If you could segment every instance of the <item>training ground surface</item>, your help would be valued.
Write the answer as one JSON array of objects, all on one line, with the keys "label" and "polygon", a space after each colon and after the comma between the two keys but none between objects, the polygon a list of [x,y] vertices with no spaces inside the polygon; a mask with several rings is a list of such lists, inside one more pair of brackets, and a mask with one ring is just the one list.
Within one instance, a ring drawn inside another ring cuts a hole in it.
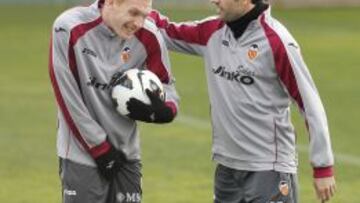
[{"label": "training ground surface", "polygon": [[[0,6],[0,13],[0,146],[0,203],[49,203],[60,202],[60,191],[57,170],[58,161],[56,155],[55,142],[56,138],[55,133],[56,126],[55,105],[48,77],[47,64],[48,43],[51,23],[63,8],[56,7],[14,6]],[[360,120],[360,83],[358,78],[360,74],[360,23],[360,8],[344,9],[273,10],[273,14],[281,20],[292,32],[302,46],[303,53],[326,107],[334,149],[337,156],[336,172],[338,187],[338,193],[331,203],[360,203],[360,138],[358,124]],[[200,59],[172,53],[171,59],[179,93],[182,99],[180,115],[175,123],[165,126],[141,125],[144,171],[143,188],[144,192],[143,203],[210,203],[212,199],[213,174],[214,166],[211,161],[211,131],[209,126],[208,103],[203,66]],[[312,186],[312,175],[307,152],[308,137],[302,121],[295,109],[294,119],[298,134],[300,167],[299,172],[301,203],[317,203]],[[162,9],[175,20],[198,19],[212,12],[196,9],[188,10]]]}]

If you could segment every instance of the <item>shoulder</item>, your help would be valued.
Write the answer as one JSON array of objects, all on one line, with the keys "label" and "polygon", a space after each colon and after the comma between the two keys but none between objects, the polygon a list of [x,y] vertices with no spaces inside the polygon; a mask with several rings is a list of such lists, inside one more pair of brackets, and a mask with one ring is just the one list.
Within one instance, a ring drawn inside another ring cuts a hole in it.
[{"label": "shoulder", "polygon": [[140,41],[144,44],[152,43],[157,42],[163,42],[163,39],[161,34],[159,30],[156,26],[154,22],[148,19],[146,19],[143,26],[140,30],[135,33],[135,35],[138,39]]},{"label": "shoulder", "polygon": [[208,30],[213,31],[217,30],[221,28],[225,25],[224,21],[223,21],[217,16],[211,16],[204,19],[197,21],[193,22],[195,23],[203,28]]},{"label": "shoulder", "polygon": [[67,10],[58,16],[54,22],[53,26],[56,30],[56,28],[61,28],[67,31],[69,31],[80,25],[86,24],[94,21],[98,19],[99,19],[100,16],[96,10],[91,6],[89,7],[75,7]]},{"label": "shoulder", "polygon": [[[199,21],[195,21],[193,22],[195,25],[198,35],[199,43],[205,45],[207,44],[210,39],[213,35],[215,33],[223,28],[225,24],[223,20],[220,19],[216,16],[211,16],[209,17]],[[191,28],[191,24],[189,24],[190,26]]]},{"label": "shoulder", "polygon": [[[195,26],[203,26],[207,28],[212,28],[212,30],[221,28],[225,23],[217,16],[211,16],[200,20],[192,21],[176,23],[175,22],[170,22],[179,26],[183,25],[188,26],[194,27]],[[163,27],[168,24],[170,23],[169,19],[165,16],[161,15],[158,11],[154,10],[149,14],[148,20],[149,19],[155,22],[157,27]]]},{"label": "shoulder", "polygon": [[272,17],[268,14],[264,14],[261,18],[260,20],[265,33],[267,37],[272,39],[276,39],[280,42],[285,45],[291,45],[296,47],[300,47],[299,46],[292,34],[289,31],[283,24],[276,19]]}]

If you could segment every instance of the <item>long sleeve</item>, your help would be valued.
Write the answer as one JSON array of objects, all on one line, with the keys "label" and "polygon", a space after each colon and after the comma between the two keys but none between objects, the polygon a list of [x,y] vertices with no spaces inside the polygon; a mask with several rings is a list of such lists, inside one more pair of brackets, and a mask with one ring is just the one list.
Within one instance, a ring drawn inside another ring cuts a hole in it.
[{"label": "long sleeve", "polygon": [[156,11],[152,11],[149,17],[155,21],[156,25],[160,30],[164,38],[168,48],[173,51],[181,52],[183,53],[202,56],[204,54],[205,48],[210,38],[215,31],[221,28],[224,24],[222,21],[215,17],[212,17],[199,21],[178,23],[170,22],[168,18],[162,15]]},{"label": "long sleeve", "polygon": [[71,132],[76,138],[85,150],[89,152],[94,157],[103,152],[108,146],[104,144],[106,137],[104,130],[99,125],[91,116],[84,102],[81,90],[80,78],[78,74],[75,55],[73,49],[77,39],[77,35],[72,34],[74,30],[70,30],[65,24],[58,20],[54,23],[50,49],[49,64],[49,72],[52,85],[60,112]]},{"label": "long sleeve", "polygon": [[332,151],[326,114],[318,92],[308,69],[304,61],[298,44],[287,30],[281,24],[276,21],[271,21],[263,15],[261,18],[261,23],[272,51],[275,68],[281,83],[291,99],[296,103],[305,120],[310,136],[310,161],[314,169],[314,177],[318,178],[325,177],[329,177],[333,175],[333,171],[332,167],[334,163],[334,159]]},{"label": "long sleeve", "polygon": [[327,119],[325,111],[318,92],[305,63],[300,52],[300,49],[295,45],[292,46],[288,46],[287,52],[294,76],[298,87],[299,95],[294,98],[298,105],[306,121],[310,137],[310,159],[311,163],[314,168],[314,176],[317,177],[332,176],[332,166],[334,162],[330,139]]}]

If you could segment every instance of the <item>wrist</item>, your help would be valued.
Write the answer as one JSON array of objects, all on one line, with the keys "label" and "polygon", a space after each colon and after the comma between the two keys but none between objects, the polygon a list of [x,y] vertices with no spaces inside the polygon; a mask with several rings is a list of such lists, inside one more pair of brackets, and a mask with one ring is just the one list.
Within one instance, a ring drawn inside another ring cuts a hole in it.
[{"label": "wrist", "polygon": [[170,101],[166,101],[168,102],[165,102],[165,104],[169,109],[170,107],[172,114],[173,112],[173,117],[175,117],[177,113],[177,108],[175,103]]},{"label": "wrist", "polygon": [[175,116],[170,106],[164,105],[162,108],[157,111],[154,112],[154,115],[152,119],[151,118],[151,122],[156,123],[168,123],[172,121],[175,117]]},{"label": "wrist", "polygon": [[321,178],[332,177],[334,175],[333,171],[333,167],[331,166],[327,166],[329,167],[319,167],[313,168],[313,177],[316,178]]},{"label": "wrist", "polygon": [[90,155],[95,159],[103,155],[104,154],[108,153],[111,149],[112,148],[111,144],[107,141],[104,141],[104,142],[94,147],[89,150]]}]

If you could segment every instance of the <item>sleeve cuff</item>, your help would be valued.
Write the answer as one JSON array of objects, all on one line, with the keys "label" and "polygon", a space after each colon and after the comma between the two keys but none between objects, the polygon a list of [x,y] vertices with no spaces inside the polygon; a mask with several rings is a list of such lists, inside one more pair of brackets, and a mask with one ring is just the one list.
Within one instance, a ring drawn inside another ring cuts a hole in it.
[{"label": "sleeve cuff", "polygon": [[175,103],[171,101],[168,101],[164,104],[166,104],[166,106],[170,108],[172,112],[174,117],[177,115],[177,108]]},{"label": "sleeve cuff", "polygon": [[333,167],[331,166],[327,167],[323,167],[315,168],[313,169],[314,175],[313,173],[314,178],[321,178],[332,177],[334,175],[333,171]]},{"label": "sleeve cuff", "polygon": [[111,147],[110,143],[108,141],[104,141],[104,142],[99,145],[98,145],[94,147],[89,150],[90,155],[95,159],[104,154],[108,152],[109,150],[110,152]]}]

